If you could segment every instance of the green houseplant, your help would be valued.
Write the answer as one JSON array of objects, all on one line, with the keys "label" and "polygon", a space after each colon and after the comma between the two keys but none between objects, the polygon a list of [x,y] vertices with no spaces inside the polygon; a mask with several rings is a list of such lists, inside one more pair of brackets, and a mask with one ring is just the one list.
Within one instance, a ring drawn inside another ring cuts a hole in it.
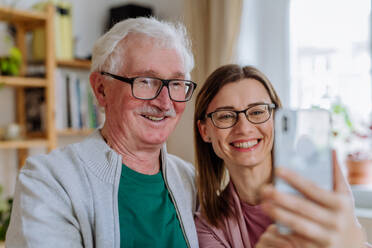
[{"label": "green houseplant", "polygon": [[11,209],[12,203],[12,198],[7,198],[6,200],[3,196],[3,189],[1,185],[0,186],[0,242],[3,241],[5,241],[5,236],[8,226],[9,226]]},{"label": "green houseplant", "polygon": [[8,25],[4,23],[0,23],[0,75],[15,76],[19,75],[22,62],[22,55],[20,50],[15,46],[14,41],[14,27]]},{"label": "green houseplant", "polygon": [[22,58],[21,53],[19,49],[15,47],[11,47],[8,56],[2,57],[0,57],[0,75],[10,75],[15,76],[19,75],[20,65],[21,67]]}]

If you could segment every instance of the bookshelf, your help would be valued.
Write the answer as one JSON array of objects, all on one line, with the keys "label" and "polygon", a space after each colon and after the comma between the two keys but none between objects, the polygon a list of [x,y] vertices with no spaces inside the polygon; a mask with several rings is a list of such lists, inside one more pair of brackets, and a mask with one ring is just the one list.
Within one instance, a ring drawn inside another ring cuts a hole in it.
[{"label": "bookshelf", "polygon": [[47,21],[48,21],[49,17],[49,12],[44,13],[40,12],[34,12],[19,10],[13,8],[5,7],[0,6],[0,21],[10,22],[14,24],[19,24],[21,25],[28,30],[31,30],[37,27],[44,26]]},{"label": "bookshelf", "polygon": [[27,140],[20,140],[4,141],[0,142],[0,149],[26,149],[38,147],[43,147],[47,146],[47,142],[49,142],[45,139],[31,139]]},{"label": "bookshelf", "polygon": [[[15,122],[25,128],[26,122],[26,110],[25,101],[26,99],[25,90],[32,88],[42,88],[45,101],[45,124],[44,131],[38,132],[26,132],[24,136],[21,140],[0,140],[0,149],[16,149],[19,167],[23,165],[28,155],[28,149],[33,148],[42,147],[46,148],[48,152],[57,147],[57,140],[59,136],[86,135],[92,131],[91,129],[75,130],[71,129],[61,130],[57,130],[56,125],[56,112],[58,107],[55,102],[55,72],[58,67],[65,68],[71,68],[81,70],[88,70],[90,67],[90,61],[80,60],[56,60],[55,49],[55,36],[54,25],[55,7],[49,3],[44,12],[19,10],[11,8],[0,6],[0,21],[12,24],[16,30],[15,44],[20,50],[22,54],[22,64],[19,76],[4,76],[0,75],[0,84],[5,87],[10,87],[15,93]],[[41,27],[45,29],[45,59],[43,63],[45,67],[45,77],[26,77],[26,70],[29,64],[27,56],[26,33]]]},{"label": "bookshelf", "polygon": [[0,74],[0,83],[4,85],[5,86],[9,86],[28,87],[46,87],[47,83],[47,80],[44,78],[28,78],[24,77],[6,76],[1,76]]},{"label": "bookshelf", "polygon": [[[99,112],[92,99],[94,98],[91,91],[88,77],[84,74],[91,68],[91,62],[87,60],[80,60],[77,59],[73,60],[57,60],[58,68],[56,74],[56,91],[60,93],[60,95],[56,97],[56,104],[62,107],[68,105],[69,105],[69,110],[68,108],[56,113],[56,119],[57,133],[58,137],[69,137],[74,136],[79,137],[89,135],[98,126],[101,121]],[[61,94],[67,96],[62,98]],[[68,83],[70,87],[66,87]],[[70,79],[67,82],[67,77]]]},{"label": "bookshelf", "polygon": [[59,136],[83,136],[88,135],[92,133],[93,129],[87,128],[81,129],[77,129],[67,128],[69,129],[59,130],[57,132]]},{"label": "bookshelf", "polygon": [[[6,7],[0,7],[0,20],[12,24],[16,30],[15,44],[21,50],[23,61],[21,65],[20,76],[16,77],[4,76],[0,76],[0,82],[6,86],[14,88],[16,99],[16,109],[15,118],[17,123],[22,126],[26,125],[25,88],[40,87],[44,89],[46,104],[46,125],[45,138],[29,138],[26,132],[24,140],[4,141],[0,141],[0,149],[17,149],[18,165],[23,165],[28,155],[28,149],[35,147],[45,147],[50,151],[56,147],[56,138],[54,114],[54,71],[56,66],[54,49],[54,30],[53,19],[55,12],[54,6],[50,5],[45,12],[37,12],[18,10]],[[40,27],[45,29],[45,69],[45,78],[31,78],[25,77],[27,66],[27,56],[26,33]]]},{"label": "bookshelf", "polygon": [[91,66],[91,62],[87,60],[57,60],[57,65],[60,67],[72,68],[77,69],[84,69],[89,70]]}]

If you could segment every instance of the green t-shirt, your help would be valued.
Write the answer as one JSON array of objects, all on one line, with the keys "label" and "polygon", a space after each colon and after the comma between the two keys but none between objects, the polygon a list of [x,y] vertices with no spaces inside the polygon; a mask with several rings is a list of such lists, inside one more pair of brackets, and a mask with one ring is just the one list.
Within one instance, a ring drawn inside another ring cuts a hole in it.
[{"label": "green t-shirt", "polygon": [[154,175],[145,175],[132,170],[123,164],[118,196],[120,231],[120,235],[121,248],[141,247],[157,247],[161,248],[168,247],[187,247],[177,216],[176,211],[164,182],[161,171]]}]

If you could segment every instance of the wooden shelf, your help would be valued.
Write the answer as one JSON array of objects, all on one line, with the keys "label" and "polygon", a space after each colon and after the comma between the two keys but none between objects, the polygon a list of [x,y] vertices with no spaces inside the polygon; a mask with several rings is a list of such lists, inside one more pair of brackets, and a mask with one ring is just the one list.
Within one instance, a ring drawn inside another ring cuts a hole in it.
[{"label": "wooden shelf", "polygon": [[82,135],[83,136],[91,134],[94,130],[95,129],[67,129],[63,130],[57,130],[58,135],[61,136],[78,136]]},{"label": "wooden shelf", "polygon": [[76,59],[74,60],[57,60],[57,66],[64,67],[74,68],[79,69],[90,69],[91,65],[91,61],[89,60],[80,60]]},{"label": "wooden shelf", "polygon": [[30,29],[38,26],[45,25],[45,23],[47,19],[47,14],[44,12],[28,11],[20,10],[3,6],[0,5],[0,21],[5,21],[11,23],[20,23],[28,29]]},{"label": "wooden shelf", "polygon": [[29,140],[14,140],[4,141],[0,141],[0,148],[3,149],[13,149],[26,148],[41,147],[45,147],[48,145],[48,141],[45,139],[31,139]]},{"label": "wooden shelf", "polygon": [[[42,49],[45,49],[45,77],[41,76],[37,77],[19,76],[0,76],[0,85],[3,86],[16,88],[15,93],[15,118],[18,124],[22,126],[26,125],[26,98],[25,92],[21,87],[40,87],[45,88],[43,95],[45,99],[45,122],[46,124],[44,137],[29,137],[18,140],[8,140],[0,141],[0,149],[17,149],[17,155],[19,168],[23,165],[28,155],[28,148],[41,147],[46,148],[48,152],[54,149],[57,143],[56,141],[55,120],[55,99],[54,74],[56,65],[55,56],[55,27],[54,23],[55,7],[52,3],[45,5],[45,11],[18,10],[10,7],[0,6],[0,22],[8,23],[14,26],[16,30],[14,42],[15,46],[20,50],[23,59],[20,70],[23,76],[26,71],[28,66],[27,59],[28,50],[27,41],[27,33],[41,27],[45,33],[44,43]],[[6,103],[3,107],[7,107]]]},{"label": "wooden shelf", "polygon": [[6,76],[0,76],[0,84],[4,84],[6,86],[12,86],[31,87],[45,87],[47,84],[47,80],[44,78],[38,78],[26,77]]},{"label": "wooden shelf", "polygon": [[[16,30],[15,39],[15,44],[19,49],[22,55],[23,61],[21,67],[21,76],[10,76],[0,75],[0,86],[11,87],[15,88],[15,118],[20,126],[25,126],[27,122],[26,117],[26,108],[28,108],[26,101],[26,94],[22,87],[39,87],[44,88],[43,93],[45,100],[45,131],[39,132],[27,133],[27,138],[16,140],[0,140],[0,149],[16,149],[19,167],[23,165],[29,153],[28,148],[41,147],[46,148],[48,152],[57,147],[57,142],[58,136],[74,137],[75,136],[80,137],[88,135],[93,132],[93,129],[74,130],[70,129],[59,131],[56,130],[56,122],[55,117],[56,113],[55,88],[56,88],[55,75],[57,67],[69,68],[80,70],[89,70],[92,63],[88,60],[71,59],[73,60],[57,60],[55,54],[55,32],[56,32],[54,23],[56,7],[52,2],[45,5],[45,11],[40,12],[36,11],[20,10],[0,5],[0,22],[5,22],[14,26]],[[45,49],[45,59],[42,61],[29,61],[27,56],[29,47],[27,45],[27,33],[38,28],[43,28],[45,32],[44,46],[40,49]],[[46,76],[40,76],[36,77],[24,76],[29,66],[34,65],[42,65]],[[7,103],[3,107],[7,108]]]}]

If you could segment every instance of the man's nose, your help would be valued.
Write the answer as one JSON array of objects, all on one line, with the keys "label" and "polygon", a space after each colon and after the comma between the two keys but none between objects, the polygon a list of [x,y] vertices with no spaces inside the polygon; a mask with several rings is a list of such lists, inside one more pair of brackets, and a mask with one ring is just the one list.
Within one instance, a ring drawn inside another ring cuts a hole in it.
[{"label": "man's nose", "polygon": [[170,98],[169,94],[168,89],[165,85],[161,90],[158,96],[154,99],[151,101],[158,107],[163,110],[167,110],[171,109],[173,103],[171,99]]}]

